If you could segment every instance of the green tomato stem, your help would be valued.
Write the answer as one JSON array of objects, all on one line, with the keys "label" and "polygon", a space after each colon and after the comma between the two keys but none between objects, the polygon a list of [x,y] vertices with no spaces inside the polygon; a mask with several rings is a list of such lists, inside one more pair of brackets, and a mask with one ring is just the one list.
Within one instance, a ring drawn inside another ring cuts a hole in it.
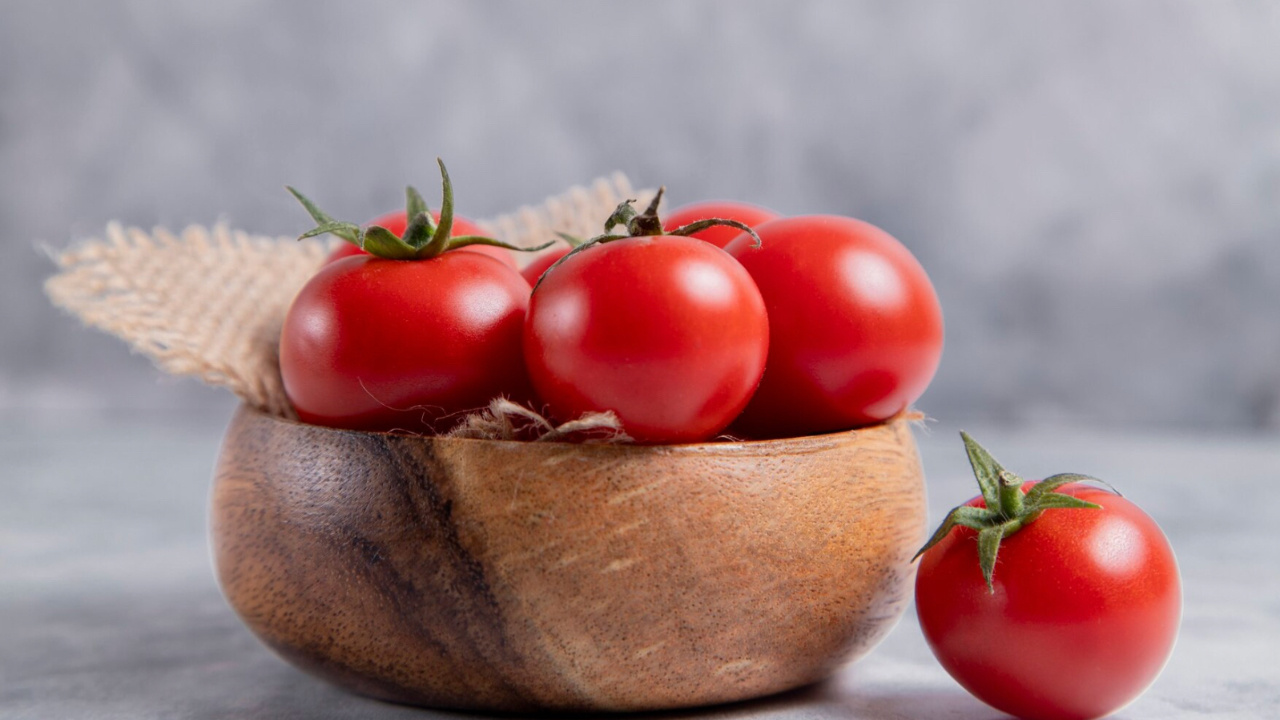
[{"label": "green tomato stem", "polygon": [[1024,482],[1021,477],[1002,469],[998,476],[998,482],[999,512],[1005,517],[1011,519],[1020,517],[1023,513],[1024,507],[1024,494],[1021,489]]}]

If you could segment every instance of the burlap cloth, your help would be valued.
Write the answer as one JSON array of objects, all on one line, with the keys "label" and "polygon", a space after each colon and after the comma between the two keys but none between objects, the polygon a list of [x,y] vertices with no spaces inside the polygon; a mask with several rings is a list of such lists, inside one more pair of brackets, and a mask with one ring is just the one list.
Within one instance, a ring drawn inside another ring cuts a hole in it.
[{"label": "burlap cloth", "polygon": [[[105,239],[93,239],[53,256],[60,270],[44,284],[51,301],[90,325],[120,338],[169,374],[196,377],[208,384],[229,389],[246,404],[280,417],[296,417],[285,395],[279,369],[278,342],[284,316],[296,293],[319,267],[333,245],[322,241],[254,235],[222,225],[212,227],[190,226],[177,235],[161,227],[149,232],[112,223],[106,228]],[[616,173],[530,206],[478,223],[489,235],[517,246],[530,247],[556,239],[558,231],[585,238],[600,234],[604,221],[622,200],[637,198],[642,206],[652,198],[654,190],[634,191],[624,174]],[[461,432],[482,435],[522,434],[521,427],[537,419],[495,405],[459,427]],[[549,430],[532,434],[559,438],[566,431],[548,426]],[[609,432],[609,420],[598,418],[594,427]],[[311,227],[299,208],[299,229]]]}]

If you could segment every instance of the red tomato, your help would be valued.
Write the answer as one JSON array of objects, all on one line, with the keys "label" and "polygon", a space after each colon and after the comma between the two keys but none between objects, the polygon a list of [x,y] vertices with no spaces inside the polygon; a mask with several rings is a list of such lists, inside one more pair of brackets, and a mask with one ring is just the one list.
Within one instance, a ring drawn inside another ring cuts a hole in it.
[{"label": "red tomato", "polygon": [[530,288],[518,274],[495,259],[472,252],[450,251],[429,260],[389,260],[366,255],[343,259],[323,267],[299,292],[286,317],[280,343],[280,362],[286,393],[304,422],[352,429],[383,430],[444,431],[454,420],[453,414],[483,407],[499,394],[527,400],[529,393],[521,352],[521,341]]},{"label": "red tomato", "polygon": [[905,247],[879,228],[854,219],[834,216],[799,216],[769,221],[755,228],[762,241],[759,248],[744,234],[724,248],[744,266],[759,287],[769,313],[770,349],[766,372],[760,386],[735,428],[752,437],[794,436],[835,431],[885,420],[904,410],[923,393],[938,366],[943,340],[942,315],[935,292],[924,270]]},{"label": "red tomato", "polygon": [[523,345],[533,386],[555,419],[566,422],[590,411],[614,410],[627,433],[643,443],[672,443],[705,440],[721,432],[746,404],[763,371],[768,345],[768,326],[763,301],[747,273],[724,252],[700,240],[662,235],[623,238],[583,249],[546,275],[532,296]]},{"label": "red tomato", "polygon": [[[944,668],[973,695],[1003,712],[1033,720],[1085,720],[1105,716],[1134,700],[1156,677],[1172,652],[1181,613],[1180,581],[1172,549],[1156,523],[1133,503],[1114,493],[1083,484],[1069,484],[1057,492],[1101,505],[1100,509],[1050,508],[1000,543],[990,591],[980,569],[975,530],[959,526],[922,555],[916,582],[916,609],[927,642]],[[966,503],[973,507],[986,507],[980,496]],[[1021,489],[1024,494],[1036,483],[1027,483]]]},{"label": "red tomato", "polygon": [[537,256],[526,266],[521,271],[521,275],[531,286],[536,285],[542,274],[560,259],[572,250],[568,247],[553,248]]},{"label": "red tomato", "polygon": [[333,251],[328,255],[325,261],[326,265],[347,257],[368,255],[368,253],[360,247],[350,242],[345,241],[335,247]]},{"label": "red tomato", "polygon": [[[732,201],[706,201],[682,206],[672,211],[663,222],[664,231],[669,232],[697,221],[714,218],[734,220],[741,222],[755,229],[757,225],[778,218],[778,214],[770,210],[750,204]],[[721,225],[711,227],[691,234],[690,237],[698,238],[722,248],[743,232],[739,229]]]},{"label": "red tomato", "polygon": [[[407,228],[407,213],[401,210],[385,214],[366,224],[369,225],[378,225],[401,237]],[[462,251],[477,252],[494,257],[513,269],[517,269],[517,264],[511,252],[501,247],[479,245],[472,245],[456,249]],[[454,236],[473,235],[486,236],[485,232],[472,222],[455,215],[450,235]],[[345,257],[367,254],[363,249],[349,242],[345,242],[334,249],[326,259],[326,264]],[[432,212],[433,217],[438,221],[440,212]]]}]

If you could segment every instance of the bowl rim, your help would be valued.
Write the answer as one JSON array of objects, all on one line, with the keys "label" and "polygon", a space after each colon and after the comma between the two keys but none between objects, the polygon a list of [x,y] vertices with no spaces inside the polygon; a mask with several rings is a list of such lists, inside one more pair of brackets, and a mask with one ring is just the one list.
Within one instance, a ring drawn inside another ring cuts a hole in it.
[{"label": "bowl rim", "polygon": [[822,447],[872,431],[883,431],[899,425],[912,425],[924,422],[927,416],[913,408],[909,408],[883,421],[834,432],[781,438],[716,440],[691,443],[657,444],[507,440],[431,435],[409,431],[381,431],[349,429],[306,423],[296,419],[278,416],[246,403],[240,403],[235,414],[247,413],[267,421],[295,427],[305,431],[337,435],[394,438],[396,442],[416,442],[456,444],[463,446],[468,444],[487,445],[497,447],[517,447],[555,449],[576,448],[582,450],[607,448],[611,451],[701,453],[712,451],[731,452],[738,450],[757,451],[773,448],[786,449],[793,452],[799,449]]}]

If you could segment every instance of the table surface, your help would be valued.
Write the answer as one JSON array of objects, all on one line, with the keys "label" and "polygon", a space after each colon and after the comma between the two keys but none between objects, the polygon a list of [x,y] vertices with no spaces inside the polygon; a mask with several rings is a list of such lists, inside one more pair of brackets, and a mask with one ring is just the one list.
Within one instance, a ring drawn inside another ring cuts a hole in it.
[{"label": "table surface", "polygon": [[[212,573],[205,532],[208,485],[225,418],[151,417],[80,420],[73,427],[0,422],[0,718],[310,718],[420,718],[460,716],[397,706],[357,697],[308,677],[277,659],[240,624],[221,596]],[[1280,715],[1280,437],[1117,433],[1081,429],[1020,431],[995,428],[968,428],[1010,468],[1029,477],[1076,470],[1110,480],[1161,523],[1179,556],[1186,604],[1181,632],[1173,657],[1159,680],[1118,718],[1274,718]],[[874,653],[823,684],[763,700],[696,711],[661,713],[660,718],[996,718],[1002,716],[968,696],[936,665],[923,640],[910,608],[901,623]],[[928,481],[932,520],[975,491],[954,426],[932,424],[918,435]]]}]

